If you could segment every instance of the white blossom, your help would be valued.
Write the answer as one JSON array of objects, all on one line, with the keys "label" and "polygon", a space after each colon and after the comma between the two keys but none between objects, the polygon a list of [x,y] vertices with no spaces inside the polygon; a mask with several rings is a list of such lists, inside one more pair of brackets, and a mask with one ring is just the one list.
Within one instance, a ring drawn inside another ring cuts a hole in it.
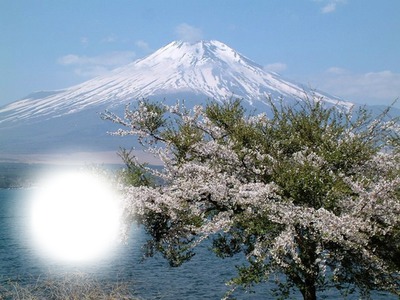
[{"label": "white blossom", "polygon": [[[165,166],[163,171],[147,170],[163,180],[165,184],[153,187],[123,187],[126,214],[134,218],[144,217],[150,212],[165,214],[171,222],[178,221],[181,216],[196,218],[196,222],[182,222],[178,230],[199,236],[190,247],[195,247],[203,240],[218,233],[233,234],[244,220],[261,220],[280,230],[274,237],[267,229],[254,233],[255,228],[243,228],[243,235],[254,235],[254,243],[246,258],[275,266],[280,270],[288,270],[294,266],[308,274],[312,274],[324,279],[328,275],[327,268],[329,264],[333,266],[333,278],[338,280],[343,269],[341,253],[358,253],[367,262],[374,266],[374,278],[380,278],[378,272],[387,272],[387,264],[371,245],[371,238],[386,236],[400,226],[400,203],[399,199],[400,173],[400,154],[392,151],[378,153],[345,171],[330,165],[329,158],[322,150],[327,145],[302,146],[301,150],[292,152],[286,160],[296,172],[307,167],[311,180],[325,187],[321,205],[299,204],[295,196],[288,196],[284,184],[267,180],[281,164],[284,156],[283,144],[300,139],[298,131],[284,140],[275,140],[266,148],[274,150],[266,151],[262,141],[254,141],[253,147],[237,147],[237,141],[231,138],[227,130],[212,122],[201,105],[188,109],[181,103],[171,106],[164,106],[165,110],[182,124],[198,130],[202,138],[191,145],[183,160],[175,155],[176,145],[162,135],[163,128],[158,128],[159,132],[149,132],[148,122],[158,117],[156,112],[148,110],[145,104],[140,104],[135,111],[126,110],[125,119],[110,115],[116,122],[128,128],[115,131],[115,135],[135,135],[148,151],[159,157]],[[358,140],[365,141],[361,131],[354,130],[355,125],[338,133],[328,126],[322,135],[329,143],[332,151]],[[275,125],[264,113],[244,120],[246,124],[262,128]],[[302,242],[314,245],[313,262],[306,264],[301,250]],[[373,132],[380,126],[380,122],[371,122],[365,132]],[[398,124],[386,123],[385,127],[398,128]],[[333,205],[324,203],[331,196]],[[335,247],[343,252],[334,253]],[[155,146],[160,141],[163,146]],[[325,245],[336,245],[329,248]]]}]

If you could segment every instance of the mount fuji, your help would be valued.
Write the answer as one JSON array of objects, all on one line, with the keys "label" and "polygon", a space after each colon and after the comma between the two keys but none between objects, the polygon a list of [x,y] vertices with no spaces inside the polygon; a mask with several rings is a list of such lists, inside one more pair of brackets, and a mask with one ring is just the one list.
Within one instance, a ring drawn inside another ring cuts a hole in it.
[{"label": "mount fuji", "polygon": [[146,57],[114,70],[107,74],[63,90],[38,92],[0,108],[0,153],[27,153],[49,151],[64,148],[87,151],[98,150],[115,150],[120,145],[131,145],[133,140],[110,137],[106,132],[114,129],[112,124],[101,120],[99,114],[107,109],[116,112],[122,112],[126,104],[144,98],[174,102],[178,99],[185,99],[188,105],[200,104],[210,100],[220,101],[231,98],[240,98],[245,106],[261,111],[268,109],[268,98],[276,99],[281,98],[285,101],[298,101],[313,93],[327,105],[337,105],[347,110],[354,104],[319,91],[314,91],[302,85],[284,79],[275,73],[265,71],[262,67],[223,43],[213,40],[193,43],[175,41],[163,47]]}]

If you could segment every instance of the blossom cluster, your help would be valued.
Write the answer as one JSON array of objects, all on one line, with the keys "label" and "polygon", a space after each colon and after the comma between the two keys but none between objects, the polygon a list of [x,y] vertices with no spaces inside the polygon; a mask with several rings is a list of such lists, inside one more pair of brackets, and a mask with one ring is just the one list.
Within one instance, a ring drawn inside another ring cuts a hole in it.
[{"label": "blossom cluster", "polygon": [[[322,112],[318,115],[298,115],[292,110],[286,111],[287,118],[268,118],[266,114],[248,117],[233,105],[208,107],[196,106],[190,109],[179,103],[173,106],[157,105],[142,100],[134,111],[127,109],[124,119],[110,113],[105,117],[125,127],[113,133],[117,135],[135,135],[141,144],[162,161],[164,168],[161,172],[146,167],[146,171],[161,179],[162,184],[151,186],[124,186],[126,213],[130,219],[142,220],[152,229],[160,228],[153,236],[161,249],[169,254],[185,240],[184,250],[192,249],[206,238],[226,237],[235,242],[219,251],[243,251],[249,261],[266,266],[264,273],[266,279],[274,271],[284,273],[300,290],[305,289],[301,278],[312,279],[315,284],[331,279],[339,285],[345,280],[356,280],[351,266],[368,269],[368,279],[362,278],[352,282],[361,288],[370,287],[384,289],[395,291],[399,282],[399,268],[388,261],[381,241],[388,237],[395,241],[400,229],[400,155],[393,145],[393,133],[390,141],[383,138],[385,131],[400,127],[395,123],[366,122],[362,117],[358,123],[335,122],[335,115],[328,115],[332,111],[316,106]],[[390,150],[384,147],[390,144]]]}]

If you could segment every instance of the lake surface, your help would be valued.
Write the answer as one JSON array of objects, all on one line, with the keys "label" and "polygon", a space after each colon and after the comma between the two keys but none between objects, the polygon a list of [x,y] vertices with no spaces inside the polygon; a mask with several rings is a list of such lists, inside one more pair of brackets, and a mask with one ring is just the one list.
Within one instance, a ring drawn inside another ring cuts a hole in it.
[{"label": "lake surface", "polygon": [[[74,272],[83,272],[111,282],[116,281],[132,281],[133,287],[140,299],[162,299],[166,300],[187,299],[220,299],[228,289],[224,283],[235,275],[235,264],[241,264],[240,258],[236,258],[221,260],[208,251],[206,246],[200,248],[196,256],[189,262],[178,268],[171,268],[165,260],[159,257],[150,258],[141,263],[142,254],[140,249],[146,238],[144,232],[139,228],[133,228],[128,244],[120,246],[112,257],[93,265],[74,267],[61,265],[41,259],[30,244],[27,205],[29,189],[0,189],[0,283],[12,279],[17,279],[22,282],[36,279],[40,275]],[[238,299],[273,299],[268,286],[265,284],[255,287],[255,293],[247,293],[239,291],[234,295]],[[318,296],[322,299],[335,299],[339,297],[334,290]],[[397,299],[387,295],[375,293],[372,299]],[[300,294],[294,294],[293,299],[301,299]],[[358,299],[355,295],[346,299]]]}]

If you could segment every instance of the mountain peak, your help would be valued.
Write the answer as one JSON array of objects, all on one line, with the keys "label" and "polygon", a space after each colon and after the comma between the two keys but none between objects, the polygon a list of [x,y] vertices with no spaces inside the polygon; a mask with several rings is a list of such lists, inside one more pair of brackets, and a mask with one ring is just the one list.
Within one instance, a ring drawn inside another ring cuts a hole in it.
[{"label": "mountain peak", "polygon": [[[267,104],[266,98],[270,97],[274,98],[282,97],[286,100],[304,98],[308,91],[304,87],[297,84],[283,79],[277,74],[265,71],[262,67],[225,44],[216,40],[202,40],[197,42],[173,41],[146,57],[114,70],[110,73],[55,93],[43,93],[34,97],[28,97],[0,109],[0,123],[28,119],[54,118],[75,113],[89,108],[103,110],[108,107],[116,107],[141,98],[164,98],[173,97],[172,101],[176,101],[176,95],[201,96],[203,101],[207,99],[214,99],[218,101],[232,97],[240,98],[250,105],[263,110]],[[316,96],[324,97],[324,101],[337,104],[340,99],[320,93]],[[351,105],[341,101],[344,106]]]},{"label": "mountain peak", "polygon": [[192,42],[181,40],[178,40],[171,42],[164,47],[175,46],[175,47],[188,46],[205,46],[207,47],[213,45],[219,46],[222,45],[222,47],[226,46],[225,44],[217,40],[198,40],[194,42]]},{"label": "mountain peak", "polygon": [[[225,44],[217,40],[201,40],[194,42],[176,41],[172,42],[156,51],[154,54],[159,54],[166,55],[170,58],[171,56],[174,57],[179,53],[183,56],[188,55],[192,57],[196,57],[198,59],[202,59],[212,60],[212,59],[240,61],[240,59],[245,59],[248,63],[250,60],[237,52],[233,49]],[[252,64],[256,64],[253,61]]]},{"label": "mountain peak", "polygon": [[201,40],[196,42],[174,41],[161,48],[149,56],[145,58],[146,61],[153,60],[159,61],[160,59],[167,60],[175,59],[177,62],[185,64],[186,63],[193,64],[202,61],[216,61],[220,60],[237,61],[244,57],[223,43],[215,40]]}]

